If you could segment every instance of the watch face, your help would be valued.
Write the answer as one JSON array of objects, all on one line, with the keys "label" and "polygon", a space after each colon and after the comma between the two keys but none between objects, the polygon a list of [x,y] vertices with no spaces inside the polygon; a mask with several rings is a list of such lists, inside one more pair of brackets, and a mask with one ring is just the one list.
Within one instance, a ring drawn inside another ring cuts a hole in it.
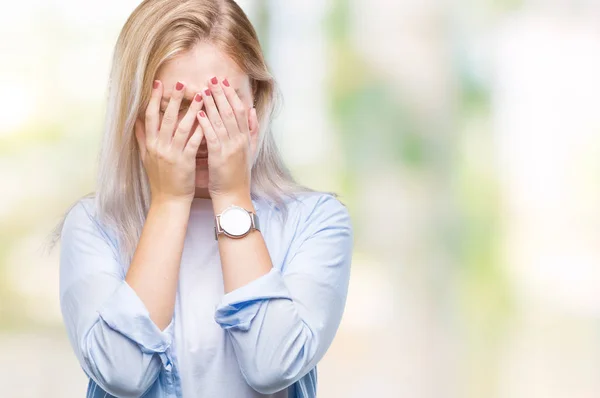
[{"label": "watch face", "polygon": [[220,225],[224,232],[230,235],[235,236],[240,236],[246,234],[250,230],[251,226],[251,220],[250,216],[246,210],[242,208],[236,206],[232,206],[223,211],[220,217]]}]

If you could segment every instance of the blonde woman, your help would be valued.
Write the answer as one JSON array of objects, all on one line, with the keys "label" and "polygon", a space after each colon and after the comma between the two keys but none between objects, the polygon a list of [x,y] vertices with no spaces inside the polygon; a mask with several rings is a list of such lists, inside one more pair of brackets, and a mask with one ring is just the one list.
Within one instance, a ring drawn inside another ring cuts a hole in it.
[{"label": "blonde woman", "polygon": [[108,105],[96,192],[77,201],[58,228],[61,243],[60,266],[60,298],[64,321],[73,350],[89,380],[87,397],[222,397],[226,398],[265,397],[287,398],[316,396],[317,364],[330,346],[344,311],[350,273],[352,233],[348,212],[333,194],[312,191],[295,183],[280,159],[268,124],[275,100],[275,83],[267,68],[256,34],[243,11],[231,0],[145,0],[133,11],[117,41],[110,79]]}]

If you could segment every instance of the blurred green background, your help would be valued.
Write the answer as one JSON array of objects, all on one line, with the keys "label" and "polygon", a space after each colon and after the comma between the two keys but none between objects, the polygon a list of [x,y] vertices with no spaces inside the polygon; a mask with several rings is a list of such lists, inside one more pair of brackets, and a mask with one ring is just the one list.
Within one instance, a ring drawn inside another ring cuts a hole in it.
[{"label": "blurred green background", "polygon": [[[255,24],[285,102],[273,126],[286,161],[298,179],[313,188],[338,192],[353,216],[356,239],[350,289],[345,315],[334,343],[319,366],[319,397],[427,397],[586,398],[600,396],[600,187],[600,3],[596,1],[481,0],[477,1],[385,0],[238,1]],[[92,2],[38,0],[12,3],[10,11],[0,13],[0,110],[0,358],[0,385],[5,397],[82,397],[85,393],[85,378],[65,337],[58,301],[58,250],[46,253],[43,242],[63,212],[77,198],[93,190],[111,52],[121,27],[139,1],[119,0]]]}]

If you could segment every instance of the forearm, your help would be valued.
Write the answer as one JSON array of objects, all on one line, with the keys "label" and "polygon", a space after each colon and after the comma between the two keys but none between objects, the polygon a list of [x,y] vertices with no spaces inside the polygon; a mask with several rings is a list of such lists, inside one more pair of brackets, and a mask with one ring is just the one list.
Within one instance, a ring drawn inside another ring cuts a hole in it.
[{"label": "forearm", "polygon": [[[229,288],[215,312],[215,320],[231,337],[240,368],[247,382],[256,390],[264,394],[270,394],[292,384],[312,368],[323,356],[334,338],[342,316],[348,290],[352,242],[352,232],[346,208],[330,194],[306,198],[301,205],[290,207],[290,211],[306,213],[297,215],[305,225],[296,230],[282,264],[277,262],[267,271],[267,265],[271,267],[271,260],[265,257],[262,233],[251,233],[259,240],[252,242],[248,236],[236,241],[226,238],[220,238],[219,245],[223,253],[228,256],[228,261],[221,261],[224,273],[230,269],[244,275],[245,281],[235,280],[237,286]],[[275,230],[266,230],[267,239],[277,239]],[[275,240],[276,244],[286,244],[285,231],[282,239]],[[264,276],[255,277],[264,271]]]},{"label": "forearm", "polygon": [[[232,238],[222,235],[219,236],[218,241],[223,277],[225,293],[231,292],[268,273],[272,267],[272,262],[262,235],[259,231],[252,230],[249,234],[242,238],[238,239]],[[224,198],[213,198],[213,207],[215,214],[219,214],[230,205],[236,205],[242,207],[251,212],[255,211],[250,196],[241,195]]]},{"label": "forearm", "polygon": [[159,355],[144,353],[135,342],[109,327],[103,322],[97,322],[89,331],[85,338],[81,340],[78,347],[82,361],[82,365],[87,374],[92,376],[105,391],[115,396],[122,397],[139,397],[154,383],[162,367]]},{"label": "forearm", "polygon": [[148,310],[152,320],[162,331],[168,326],[172,318],[178,281],[179,269],[190,212],[190,203],[183,201],[153,201],[147,216],[140,239],[125,279],[140,298]]},{"label": "forearm", "polygon": [[262,304],[254,317],[253,325],[261,325],[251,327],[244,331],[233,328],[229,329],[229,337],[232,341],[238,364],[249,385],[263,394],[272,394],[285,388],[292,384],[314,367],[317,362],[322,356],[330,341],[322,338],[327,333],[319,326],[315,327],[311,324],[312,318],[303,319],[300,315],[296,303],[291,299],[272,299]]},{"label": "forearm", "polygon": [[155,381],[166,358],[165,352],[169,342],[167,336],[160,333],[148,316],[135,292],[121,280],[106,274],[100,274],[80,280],[61,295],[61,309],[64,315],[66,329],[72,346],[82,367],[88,376],[92,377],[107,393],[118,397],[139,397]]}]

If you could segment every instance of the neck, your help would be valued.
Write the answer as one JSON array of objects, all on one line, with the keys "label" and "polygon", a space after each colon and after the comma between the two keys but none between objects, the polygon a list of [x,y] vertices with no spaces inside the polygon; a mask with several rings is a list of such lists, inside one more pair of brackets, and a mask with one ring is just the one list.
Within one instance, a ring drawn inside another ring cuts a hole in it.
[{"label": "neck", "polygon": [[199,187],[195,188],[195,198],[210,199],[210,194],[209,196],[208,188],[197,188]]}]

